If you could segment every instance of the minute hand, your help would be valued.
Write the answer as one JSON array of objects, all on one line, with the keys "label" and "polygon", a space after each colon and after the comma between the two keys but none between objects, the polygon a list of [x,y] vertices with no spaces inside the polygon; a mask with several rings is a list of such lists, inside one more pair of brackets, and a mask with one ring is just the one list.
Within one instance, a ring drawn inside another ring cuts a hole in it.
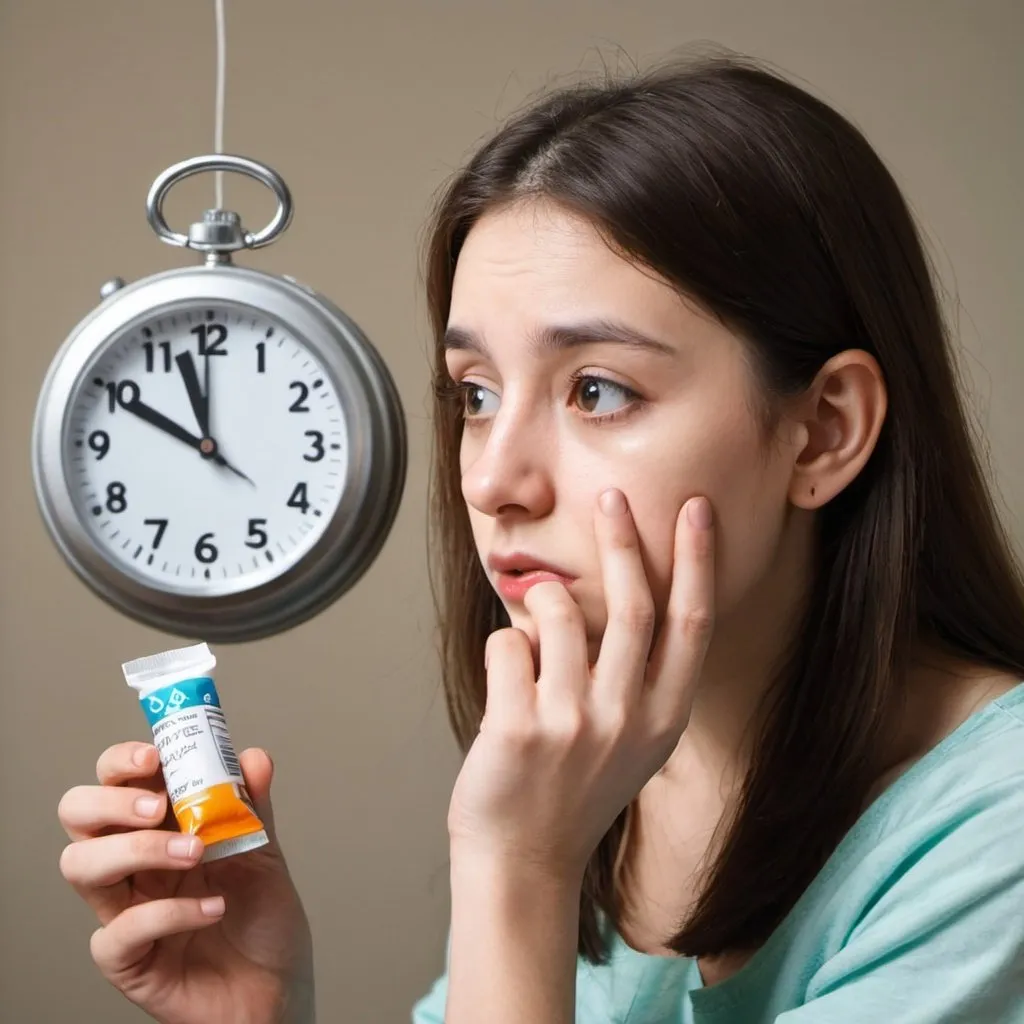
[{"label": "minute hand", "polygon": [[205,439],[193,434],[157,410],[137,398],[129,402],[121,402],[122,408],[198,451],[205,457],[209,457],[216,463],[228,469],[254,486],[254,482],[245,474],[235,468],[216,450],[209,452],[204,450],[203,443]]},{"label": "minute hand", "polygon": [[190,432],[157,410],[137,398],[129,402],[121,402],[121,407],[164,432],[201,452],[201,446],[202,438]]}]

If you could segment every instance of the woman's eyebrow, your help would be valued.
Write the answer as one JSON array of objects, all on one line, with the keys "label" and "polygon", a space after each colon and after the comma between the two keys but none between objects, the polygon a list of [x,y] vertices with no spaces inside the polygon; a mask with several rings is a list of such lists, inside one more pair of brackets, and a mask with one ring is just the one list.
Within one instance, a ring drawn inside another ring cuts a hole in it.
[{"label": "woman's eyebrow", "polygon": [[[544,326],[530,338],[530,353],[539,356],[591,344],[614,343],[673,357],[678,355],[678,351],[674,346],[651,337],[621,322],[601,318],[569,324]],[[445,350],[471,350],[489,358],[490,354],[483,339],[470,330],[452,325],[446,329],[444,340]]]}]

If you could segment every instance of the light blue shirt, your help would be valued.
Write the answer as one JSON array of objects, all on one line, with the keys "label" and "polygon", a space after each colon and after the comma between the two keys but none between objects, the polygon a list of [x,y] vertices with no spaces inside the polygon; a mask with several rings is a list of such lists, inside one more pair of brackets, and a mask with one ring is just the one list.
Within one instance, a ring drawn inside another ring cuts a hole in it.
[{"label": "light blue shirt", "polygon": [[[1024,1024],[1024,683],[978,711],[892,783],[863,813],[775,932],[738,973],[706,989],[693,958],[651,956],[634,951],[615,936],[608,964],[596,967],[578,959],[576,978],[576,1023],[587,1024]],[[413,1009],[413,1024],[443,1024],[447,975]]]}]

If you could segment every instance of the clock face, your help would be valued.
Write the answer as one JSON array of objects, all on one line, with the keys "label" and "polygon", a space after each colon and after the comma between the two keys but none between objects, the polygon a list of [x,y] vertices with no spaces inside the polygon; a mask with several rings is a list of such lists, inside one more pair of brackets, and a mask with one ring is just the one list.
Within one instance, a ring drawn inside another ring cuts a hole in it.
[{"label": "clock face", "polygon": [[315,544],[332,520],[341,499],[347,464],[347,438],[339,394],[320,360],[284,326],[261,311],[234,304],[218,303],[160,312],[113,340],[82,376],[70,401],[63,442],[68,485],[79,517],[98,546],[122,570],[155,587],[188,594],[223,593],[255,587],[284,572]]}]

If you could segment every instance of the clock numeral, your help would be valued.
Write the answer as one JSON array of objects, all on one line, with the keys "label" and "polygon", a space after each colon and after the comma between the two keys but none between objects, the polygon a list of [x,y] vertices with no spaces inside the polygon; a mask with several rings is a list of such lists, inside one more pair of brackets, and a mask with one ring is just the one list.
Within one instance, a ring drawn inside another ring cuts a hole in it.
[{"label": "clock numeral", "polygon": [[108,408],[110,413],[114,413],[118,404],[125,406],[134,404],[140,400],[141,392],[136,382],[130,379],[119,382],[108,382],[105,386],[108,396]]},{"label": "clock numeral", "polygon": [[197,335],[198,341],[198,356],[227,356],[227,351],[222,347],[227,339],[227,329],[222,325],[214,323],[206,323],[191,329],[190,333]]},{"label": "clock numeral", "polygon": [[155,550],[159,548],[163,536],[168,524],[168,519],[144,519],[144,525],[154,526],[158,527],[151,547]]},{"label": "clock numeral", "polygon": [[215,561],[218,557],[219,553],[217,549],[209,540],[214,536],[213,532],[209,532],[202,535],[196,543],[194,551],[196,558],[202,563],[209,564]]},{"label": "clock numeral", "polygon": [[105,457],[109,451],[110,445],[110,438],[106,431],[97,430],[90,433],[88,437],[88,447],[95,452],[98,461]]},{"label": "clock numeral", "polygon": [[262,518],[257,518],[248,520],[248,538],[245,542],[246,546],[255,549],[265,547],[268,542],[268,535],[261,527],[266,525],[268,519]]},{"label": "clock numeral", "polygon": [[307,514],[310,504],[307,497],[307,485],[304,481],[296,484],[287,502],[287,507],[294,507],[300,509],[303,514]]},{"label": "clock numeral", "polygon": [[107,485],[105,507],[110,512],[116,514],[124,512],[127,506],[125,483],[114,481]]},{"label": "clock numeral", "polygon": [[171,345],[170,341],[164,341],[154,344],[151,340],[143,343],[143,347],[146,357],[146,372],[150,373],[154,372],[156,359],[155,358],[155,346],[160,348],[163,358],[163,368],[164,372],[170,372],[172,368],[171,351]]},{"label": "clock numeral", "polygon": [[310,412],[309,406],[304,404],[309,396],[309,388],[302,382],[298,381],[294,381],[289,384],[289,389],[297,389],[299,393],[289,408],[289,412]]},{"label": "clock numeral", "polygon": [[313,430],[305,431],[304,436],[312,438],[312,442],[313,454],[307,453],[303,455],[304,460],[310,462],[318,462],[324,457],[325,451],[323,442],[324,436],[322,432]]},{"label": "clock numeral", "polygon": [[266,343],[261,341],[256,344],[257,356],[257,373],[265,373],[266,365]]}]

